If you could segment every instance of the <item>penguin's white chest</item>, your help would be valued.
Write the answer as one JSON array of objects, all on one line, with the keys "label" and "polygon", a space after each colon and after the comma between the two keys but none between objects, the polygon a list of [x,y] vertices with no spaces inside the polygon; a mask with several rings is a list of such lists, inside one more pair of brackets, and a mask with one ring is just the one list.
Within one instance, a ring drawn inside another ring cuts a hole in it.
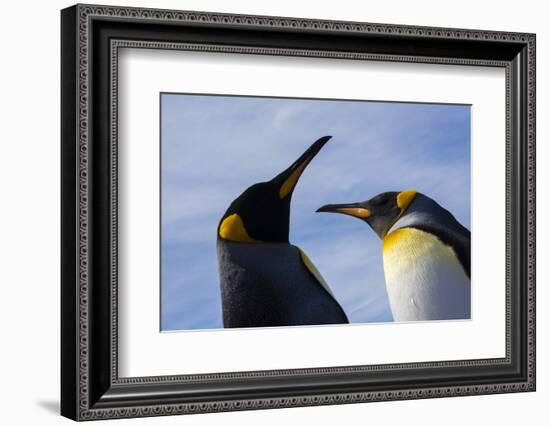
[{"label": "penguin's white chest", "polygon": [[413,228],[402,228],[394,231],[386,236],[383,242],[383,257],[385,277],[389,300],[395,321],[409,321],[459,319],[470,319],[470,280],[464,271],[452,248],[444,244],[435,235]]}]

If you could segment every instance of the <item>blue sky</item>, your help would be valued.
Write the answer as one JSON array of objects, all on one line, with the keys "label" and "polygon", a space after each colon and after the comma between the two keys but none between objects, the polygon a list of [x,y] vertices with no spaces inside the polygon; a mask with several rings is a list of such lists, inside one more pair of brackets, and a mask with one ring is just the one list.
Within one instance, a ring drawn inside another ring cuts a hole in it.
[{"label": "blue sky", "polygon": [[161,223],[161,331],[223,328],[215,246],[217,224],[231,201],[250,185],[270,179],[287,167],[314,141],[325,134],[333,136],[304,172],[294,192],[291,211],[290,241],[305,251],[326,279],[352,323],[392,321],[384,283],[380,240],[365,223],[342,215],[314,213],[316,209],[326,203],[363,201],[381,192],[414,189],[430,196],[452,212],[463,225],[470,228],[470,106],[456,105],[245,97],[162,94],[161,99]]}]

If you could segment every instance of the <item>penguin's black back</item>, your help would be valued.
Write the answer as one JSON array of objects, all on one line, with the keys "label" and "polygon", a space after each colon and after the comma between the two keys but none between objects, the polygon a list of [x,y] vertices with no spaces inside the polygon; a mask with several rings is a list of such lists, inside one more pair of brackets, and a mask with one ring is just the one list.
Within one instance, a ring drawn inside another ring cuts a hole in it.
[{"label": "penguin's black back", "polygon": [[217,245],[224,328],[335,324],[348,323],[348,319],[342,308],[329,292],[322,286],[304,264],[298,248],[286,243],[262,243],[256,244],[231,242],[219,239]]}]

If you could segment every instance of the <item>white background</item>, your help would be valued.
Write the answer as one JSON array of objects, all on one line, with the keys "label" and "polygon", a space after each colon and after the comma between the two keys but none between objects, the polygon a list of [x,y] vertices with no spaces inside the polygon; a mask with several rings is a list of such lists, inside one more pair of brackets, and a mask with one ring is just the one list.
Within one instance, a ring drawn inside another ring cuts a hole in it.
[{"label": "white background", "polygon": [[[206,373],[233,371],[302,368],[368,364],[505,357],[505,212],[505,74],[502,68],[328,60],[315,58],[248,56],[210,53],[124,49],[119,56],[119,142],[121,203],[120,207],[119,262],[119,373],[122,377]],[[159,207],[150,200],[159,200],[159,92],[233,93],[244,95],[265,95],[453,103],[472,103],[472,229],[472,321],[434,321],[426,323],[359,324],[351,326],[299,327],[195,331],[191,333],[159,333]],[[231,347],[222,357],[212,348]],[[484,256],[486,246],[493,249],[492,257]],[[487,164],[493,164],[492,173],[487,173]]]},{"label": "white background", "polygon": [[[3,198],[0,223],[1,277],[0,313],[2,337],[0,357],[2,424],[69,424],[68,420],[58,417],[59,367],[59,9],[71,3],[56,0],[48,2],[12,2],[3,4],[2,61],[0,84],[1,119],[0,132],[0,179]],[[449,4],[433,1],[354,2],[350,1],[324,2],[282,0],[257,2],[241,0],[152,1],[112,2],[106,0],[102,3],[142,6],[320,18],[532,32],[537,32],[538,160],[538,310],[538,391],[534,393],[307,408],[149,419],[119,420],[120,424],[188,424],[192,425],[235,424],[242,425],[300,423],[331,424],[349,422],[391,425],[400,423],[430,425],[454,425],[475,424],[486,421],[500,425],[547,424],[550,377],[548,342],[550,330],[549,291],[545,285],[549,280],[549,228],[550,204],[543,197],[550,182],[550,170],[542,165],[549,162],[548,127],[544,120],[550,113],[547,77],[550,73],[550,35],[543,1],[462,1]]]}]

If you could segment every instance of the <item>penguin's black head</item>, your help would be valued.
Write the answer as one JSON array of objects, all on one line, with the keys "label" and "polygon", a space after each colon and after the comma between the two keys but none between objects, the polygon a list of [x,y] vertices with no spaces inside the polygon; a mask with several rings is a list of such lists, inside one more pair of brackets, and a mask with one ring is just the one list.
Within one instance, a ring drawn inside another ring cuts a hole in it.
[{"label": "penguin's black head", "polygon": [[391,227],[403,214],[417,195],[416,190],[406,190],[401,192],[384,192],[366,201],[347,204],[330,204],[323,206],[316,211],[319,212],[329,212],[345,214],[356,217],[368,223],[382,240]]},{"label": "penguin's black head", "polygon": [[289,237],[290,204],[293,191],[299,179],[305,168],[331,137],[326,136],[319,139],[314,143],[289,167],[270,181],[254,184],[244,191],[238,198],[233,201],[221,219],[218,228],[218,238],[231,241],[248,243],[259,242],[288,242]]}]

